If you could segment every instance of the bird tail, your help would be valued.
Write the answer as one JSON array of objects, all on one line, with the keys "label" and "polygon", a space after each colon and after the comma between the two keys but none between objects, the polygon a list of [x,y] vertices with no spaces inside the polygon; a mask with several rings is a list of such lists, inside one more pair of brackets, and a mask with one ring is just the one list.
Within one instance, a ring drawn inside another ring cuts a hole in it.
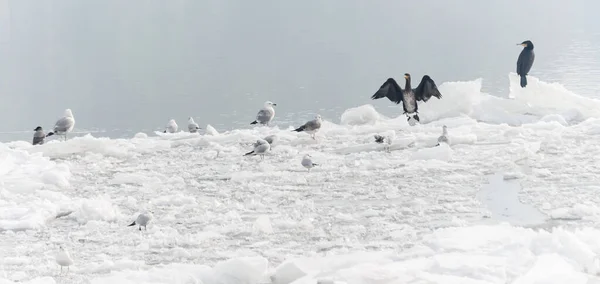
[{"label": "bird tail", "polygon": [[251,125],[259,123],[256,121],[257,120],[254,121],[250,123]]},{"label": "bird tail", "polygon": [[523,89],[527,84],[527,80],[526,75],[521,75],[520,78],[520,85]]},{"label": "bird tail", "polygon": [[304,130],[305,128],[305,126],[302,126],[298,127],[299,128],[293,130],[293,131],[298,132],[300,132]]},{"label": "bird tail", "polygon": [[136,222],[135,221],[129,225],[127,226],[132,226],[136,225]]},{"label": "bird tail", "polygon": [[315,163],[311,164],[314,166],[319,166],[319,164]]},{"label": "bird tail", "polygon": [[249,152],[245,154],[244,155],[244,156],[253,154],[254,152],[254,150]]},{"label": "bird tail", "polygon": [[50,132],[45,136],[47,137],[51,136],[55,134],[54,132]]},{"label": "bird tail", "polygon": [[164,130],[163,133],[166,133],[168,131]]}]

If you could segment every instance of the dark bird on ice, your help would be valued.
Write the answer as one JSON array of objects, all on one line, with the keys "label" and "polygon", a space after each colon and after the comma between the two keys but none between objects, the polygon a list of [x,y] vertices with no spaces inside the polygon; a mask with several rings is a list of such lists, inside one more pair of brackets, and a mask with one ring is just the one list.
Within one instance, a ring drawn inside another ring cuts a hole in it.
[{"label": "dark bird on ice", "polygon": [[35,132],[33,138],[32,144],[35,145],[40,145],[44,144],[44,140],[46,136],[41,126],[37,126],[34,130]]},{"label": "dark bird on ice", "polygon": [[531,69],[535,58],[534,47],[533,43],[529,40],[528,40],[516,45],[520,45],[524,47],[519,56],[517,62],[517,73],[520,77],[520,85],[523,89],[527,84],[527,79],[526,77]]},{"label": "dark bird on ice", "polygon": [[428,75],[424,75],[416,89],[411,88],[411,75],[405,72],[404,77],[406,81],[404,91],[392,77],[388,79],[371,98],[374,100],[386,97],[391,101],[397,104],[403,103],[403,109],[407,117],[410,121],[411,115],[416,121],[420,121],[418,114],[418,106],[417,102],[420,101],[426,102],[433,96],[441,100],[442,96],[435,83]]}]

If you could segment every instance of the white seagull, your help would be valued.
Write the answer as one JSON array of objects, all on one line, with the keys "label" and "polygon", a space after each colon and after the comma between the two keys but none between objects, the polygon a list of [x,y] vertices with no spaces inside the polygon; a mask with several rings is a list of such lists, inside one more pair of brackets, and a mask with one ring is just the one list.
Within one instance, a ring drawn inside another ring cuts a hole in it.
[{"label": "white seagull", "polygon": [[59,264],[61,268],[61,274],[63,270],[64,265],[65,266],[67,267],[67,273],[69,270],[69,268],[74,262],[69,253],[61,244],[59,247],[59,251],[55,257],[57,264]]},{"label": "white seagull", "polygon": [[177,131],[178,127],[178,126],[174,119],[171,119],[168,123],[165,130],[164,129],[163,133],[175,133]]},{"label": "white seagull", "polygon": [[274,118],[275,112],[273,106],[276,106],[276,104],[271,102],[272,101],[266,101],[263,107],[257,114],[255,121],[254,121],[249,124],[255,124],[259,123],[263,125],[269,125],[270,121]]},{"label": "white seagull", "polygon": [[127,226],[131,226],[138,225],[141,232],[142,225],[147,231],[147,225],[150,220],[152,220],[152,213],[148,211],[142,212],[144,213],[139,214],[135,221],[129,225]]},{"label": "white seagull", "polygon": [[189,117],[188,122],[188,129],[190,133],[194,133],[198,132],[199,129],[201,129],[197,123],[195,123],[194,119],[191,117]]},{"label": "white seagull", "polygon": [[318,132],[321,127],[322,123],[322,119],[320,115],[318,115],[312,120],[307,122],[301,126],[293,130],[293,131],[300,132],[305,132],[311,135],[312,138],[316,140],[315,137],[316,132]]},{"label": "white seagull", "polygon": [[438,144],[435,146],[439,146],[442,143],[449,145],[450,143],[448,136],[447,127],[446,125],[443,125],[442,131],[442,135],[438,137]]},{"label": "white seagull", "polygon": [[72,131],[75,123],[75,120],[73,115],[71,109],[66,109],[64,113],[64,116],[57,121],[54,127],[53,132],[49,132],[47,136],[45,137],[48,137],[56,134],[57,135],[63,135],[66,142],[67,138],[67,133]]},{"label": "white seagull", "polygon": [[254,145],[254,149],[248,153],[244,154],[244,156],[251,155],[260,155],[262,161],[264,158],[265,153],[269,151],[271,146],[268,142],[263,139],[258,139]]},{"label": "white seagull", "polygon": [[310,172],[311,168],[318,165],[318,164],[312,162],[311,155],[309,154],[305,154],[301,162],[302,166],[303,166],[308,169],[308,172]]}]

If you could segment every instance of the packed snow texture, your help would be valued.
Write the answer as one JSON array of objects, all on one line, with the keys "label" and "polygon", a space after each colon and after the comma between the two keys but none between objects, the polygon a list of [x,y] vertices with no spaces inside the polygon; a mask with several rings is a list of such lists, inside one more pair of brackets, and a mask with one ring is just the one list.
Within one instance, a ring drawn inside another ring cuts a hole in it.
[{"label": "packed snow texture", "polygon": [[[441,83],[442,100],[433,99],[420,105],[421,124],[410,127],[400,109],[397,118],[385,118],[370,104],[346,110],[339,125],[326,117],[315,141],[309,135],[275,127],[258,127],[219,132],[208,124],[205,133],[139,133],[130,139],[95,138],[90,135],[33,146],[27,141],[17,141],[0,145],[0,283],[249,283],[582,283],[599,283],[600,230],[591,227],[600,220],[600,200],[596,159],[600,154],[597,138],[600,133],[600,101],[581,97],[556,84],[549,84],[529,75],[527,89],[519,88],[517,75],[510,73],[511,93],[506,99],[481,93],[481,81]],[[476,197],[490,175],[518,181],[523,189],[511,192],[523,203],[540,211],[547,219],[533,226],[494,222],[489,209]],[[264,159],[243,155],[257,139],[276,134],[278,140]],[[59,275],[60,268],[54,260],[60,244],[67,248],[74,261],[69,273]],[[150,210],[154,216],[145,230],[127,226],[143,211]],[[374,142],[374,134],[396,133],[388,154],[383,145]],[[307,152],[320,164],[308,173],[299,162]],[[447,125],[451,144],[435,146],[443,125]]]}]

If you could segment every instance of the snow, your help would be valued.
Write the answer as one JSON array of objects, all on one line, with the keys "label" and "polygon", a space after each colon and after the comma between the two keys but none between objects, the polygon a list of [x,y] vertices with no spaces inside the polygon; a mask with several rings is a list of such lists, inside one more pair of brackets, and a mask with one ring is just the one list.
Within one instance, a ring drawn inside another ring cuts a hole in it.
[{"label": "snow", "polygon": [[[600,147],[594,138],[600,133],[600,102],[574,94],[558,84],[543,82],[529,75],[527,89],[520,89],[516,75],[509,74],[511,93],[505,99],[481,93],[481,79],[468,82],[444,82],[439,87],[445,98],[420,105],[421,123],[410,127],[403,114],[388,119],[369,104],[346,110],[338,123],[333,119],[325,119],[316,141],[301,133],[292,132],[293,126],[257,127],[218,132],[208,124],[205,133],[138,133],[130,139],[111,139],[87,135],[35,146],[24,140],[0,144],[0,283],[294,283],[600,283],[600,230],[595,226],[600,220],[600,201],[596,157],[600,155]],[[255,140],[277,134],[277,144],[263,161],[244,156]],[[59,244],[68,249],[75,263],[62,276],[54,258]],[[154,216],[146,230],[128,226],[143,210],[152,210]],[[373,139],[374,134],[395,136],[389,154]],[[299,162],[305,153],[310,153],[320,165],[308,173]],[[443,125],[447,125],[451,144],[436,146]]]}]

